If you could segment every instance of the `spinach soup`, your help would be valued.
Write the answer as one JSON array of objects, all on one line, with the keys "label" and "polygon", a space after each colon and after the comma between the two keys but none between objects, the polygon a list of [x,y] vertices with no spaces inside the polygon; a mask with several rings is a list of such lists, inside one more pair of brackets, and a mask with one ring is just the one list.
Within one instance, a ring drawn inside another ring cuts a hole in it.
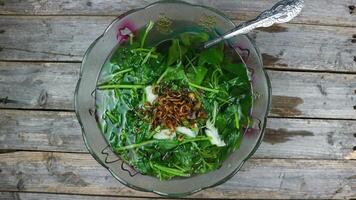
[{"label": "spinach soup", "polygon": [[163,45],[150,46],[146,45],[148,36],[154,25],[151,21],[140,33],[135,35],[131,34],[126,43],[119,46],[113,53],[103,68],[98,79],[96,97],[96,114],[99,127],[114,151],[127,163],[141,174],[155,176],[162,180],[166,180],[175,177],[187,177],[208,172],[219,168],[230,153],[239,148],[245,129],[251,121],[249,117],[252,104],[252,95],[251,86],[246,68],[232,47],[222,44],[203,50],[197,47],[210,39],[208,34],[202,31],[196,32],[184,32],[169,40]]}]

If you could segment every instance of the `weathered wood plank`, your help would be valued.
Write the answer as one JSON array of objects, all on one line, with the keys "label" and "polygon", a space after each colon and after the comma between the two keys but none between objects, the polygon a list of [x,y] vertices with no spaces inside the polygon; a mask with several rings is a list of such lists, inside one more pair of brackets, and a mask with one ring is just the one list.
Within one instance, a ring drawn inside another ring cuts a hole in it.
[{"label": "weathered wood plank", "polygon": [[[38,17],[2,16],[0,19],[0,60],[31,60],[54,61],[81,61],[83,54],[90,44],[93,41],[103,32],[105,28],[113,19],[112,17],[84,17],[62,16],[50,17],[46,16]],[[356,50],[354,42],[356,33],[354,28],[325,26],[318,26],[290,24],[285,24],[267,29],[257,31],[251,35],[255,38],[256,42],[264,56],[264,61],[266,66],[272,68],[315,70],[341,71],[356,72],[356,61],[355,63]]]},{"label": "weathered wood plank", "polygon": [[0,192],[0,200],[5,200],[20,199],[18,198],[19,194],[18,196],[17,192]]},{"label": "weathered wood plank", "polygon": [[[206,190],[192,196],[200,198],[261,198],[265,197],[274,198],[350,198],[356,196],[356,174],[355,167],[356,161],[318,160],[272,159],[250,159],[240,172],[229,181],[224,184],[214,188]],[[56,153],[23,152],[0,154],[0,164],[1,174],[0,185],[1,191],[53,192],[57,193],[76,194],[142,196],[157,196],[153,194],[135,191],[124,186],[114,179],[107,170],[98,164],[90,155],[84,154]]]},{"label": "weathered wood plank", "polygon": [[60,61],[81,61],[83,54],[89,46],[104,30],[113,18],[111,17],[96,17],[88,19],[88,17],[19,17],[13,17],[1,16],[0,21],[0,48],[0,60],[37,60]]},{"label": "weathered wood plank", "polygon": [[[157,0],[147,0],[143,1],[135,0],[124,0],[120,1],[110,0],[80,1],[71,1],[59,0],[55,1],[51,0],[45,1],[40,1],[30,0],[26,1],[16,0],[3,0],[3,4],[0,8],[0,14],[23,15],[98,15],[107,15],[116,16],[132,9],[140,8],[156,1]],[[301,15],[292,22],[296,23],[317,24],[351,26],[356,26],[354,11],[351,7],[356,5],[355,0],[340,0],[331,2],[328,0],[313,0],[305,2],[305,7]],[[225,13],[230,17],[234,19],[243,20],[251,19],[257,15],[263,10],[272,6],[278,0],[257,0],[253,1],[243,0],[239,1],[229,0],[221,0],[217,1],[211,0],[187,0],[187,2],[200,4],[212,7],[220,10]]]},{"label": "weathered wood plank", "polygon": [[5,104],[5,106],[1,105],[1,107],[33,108],[50,109],[74,109],[74,96],[75,86],[79,76],[80,64],[76,63],[71,64],[49,63],[0,63],[0,98],[8,97],[9,99],[17,101],[15,104]]},{"label": "weathered wood plank", "polygon": [[[356,125],[354,121],[334,120],[312,120],[272,118],[268,119],[266,135],[261,146],[254,156],[256,158],[294,158],[317,159],[344,159],[349,157],[355,159],[356,157],[351,157],[353,152],[353,148],[356,144],[356,137],[353,136],[356,134]],[[81,130],[74,113],[62,112],[26,111],[6,110],[2,110],[0,117],[0,151],[30,150],[53,151],[78,152],[87,152],[82,139]]]},{"label": "weathered wood plank", "polygon": [[70,194],[72,195],[60,194],[39,193],[35,193],[11,192],[0,192],[0,200],[55,200],[89,200],[87,199],[94,200],[143,200],[158,199],[156,198],[144,198],[124,197],[115,197],[101,196],[97,196],[89,195],[91,196],[85,195],[76,195]]},{"label": "weathered wood plank", "polygon": [[255,157],[260,158],[302,158],[325,159],[356,159],[353,155],[356,151],[352,149],[356,144],[356,126],[354,121],[319,120],[289,119],[284,119],[268,118],[266,133],[260,148],[256,152]]},{"label": "weathered wood plank", "polygon": [[0,121],[0,150],[34,150],[57,151],[80,152],[87,152],[86,148],[85,148],[79,124],[74,113],[70,112],[53,112],[31,111],[1,110]]},{"label": "weathered wood plank", "polygon": [[273,91],[271,115],[284,117],[289,116],[293,117],[298,116],[336,118],[356,118],[356,111],[354,107],[356,104],[356,95],[355,91],[356,87],[356,75],[322,73],[285,72],[268,71],[272,84],[272,91]]},{"label": "weathered wood plank", "polygon": [[310,70],[354,72],[356,71],[356,53],[355,36],[356,38],[355,28],[349,28],[325,27],[306,25],[282,25],[278,26],[275,26],[250,34],[255,39],[263,57],[264,66],[271,68]]},{"label": "weathered wood plank", "polygon": [[[353,107],[356,105],[356,95],[354,92],[356,88],[356,75],[350,74],[317,73],[303,72],[286,72],[274,71],[268,70],[272,82],[273,98],[271,116],[292,117],[303,117],[356,119],[356,112]],[[20,108],[73,110],[74,106],[74,92],[78,76],[80,65],[79,63],[34,63],[0,62],[0,98],[8,97],[8,100],[17,100],[15,103],[0,104],[0,108]]]}]

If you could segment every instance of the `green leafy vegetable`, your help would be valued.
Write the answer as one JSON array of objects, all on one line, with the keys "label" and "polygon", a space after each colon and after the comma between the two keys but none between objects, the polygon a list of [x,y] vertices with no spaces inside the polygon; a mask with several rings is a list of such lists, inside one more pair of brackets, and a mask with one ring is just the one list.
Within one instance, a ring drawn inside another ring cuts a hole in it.
[{"label": "green leafy vegetable", "polygon": [[223,51],[222,51],[217,47],[212,47],[210,48],[205,50],[200,54],[199,59],[199,65],[208,64],[216,65],[221,63],[223,61],[224,55]]},{"label": "green leafy vegetable", "polygon": [[192,67],[188,69],[187,75],[188,79],[192,81],[192,83],[197,84],[195,85],[200,85],[203,81],[208,72],[208,69],[206,67],[198,66],[196,67]]},{"label": "green leafy vegetable", "polygon": [[[147,41],[151,36],[150,32],[155,24],[151,22],[137,35],[130,35],[129,41],[117,48],[103,68],[97,87],[96,100],[98,125],[115,152],[126,162],[143,174],[155,176],[162,180],[170,179],[176,177],[186,177],[218,169],[229,154],[240,146],[244,129],[251,121],[249,115],[252,103],[251,86],[245,65],[239,60],[234,51],[222,44],[202,51],[197,48],[204,42],[209,41],[209,34],[204,32],[184,32],[166,43],[170,45],[164,51],[158,46],[147,46]],[[167,90],[178,91],[187,91],[190,95],[190,101],[196,100],[206,113],[206,117],[191,116],[191,119],[184,119],[174,133],[163,124],[152,126],[152,110],[146,108],[148,104],[151,108],[157,103],[156,98]],[[158,134],[165,139],[156,139]],[[213,144],[211,136],[216,137]],[[193,124],[188,120],[194,120]],[[163,135],[168,133],[174,135]]]}]

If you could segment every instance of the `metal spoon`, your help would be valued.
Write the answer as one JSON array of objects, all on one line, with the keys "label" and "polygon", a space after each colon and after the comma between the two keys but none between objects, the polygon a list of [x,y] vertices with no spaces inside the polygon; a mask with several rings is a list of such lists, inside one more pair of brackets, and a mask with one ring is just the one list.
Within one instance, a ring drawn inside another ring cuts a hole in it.
[{"label": "metal spoon", "polygon": [[239,25],[235,28],[221,36],[205,43],[203,47],[208,48],[224,40],[229,39],[237,35],[241,34],[245,34],[257,28],[262,27],[269,27],[275,24],[285,23],[290,21],[300,13],[304,6],[304,0],[282,0],[276,4],[270,9],[263,12],[257,17],[254,19],[243,23]]}]

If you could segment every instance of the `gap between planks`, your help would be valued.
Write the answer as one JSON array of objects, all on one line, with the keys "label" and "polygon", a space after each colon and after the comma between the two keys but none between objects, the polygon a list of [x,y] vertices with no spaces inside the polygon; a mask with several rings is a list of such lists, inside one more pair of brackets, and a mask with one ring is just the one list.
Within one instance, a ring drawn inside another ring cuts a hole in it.
[{"label": "gap between planks", "polygon": [[[340,74],[356,75],[356,71],[342,71],[334,70],[336,71],[328,70],[307,69],[301,68],[303,69],[293,68],[287,68],[271,67],[267,66],[263,69],[270,71],[290,72],[298,72],[313,73]],[[45,63],[52,64],[82,64],[82,61],[78,61],[68,60],[69,61],[63,60],[59,61],[51,60],[4,60],[0,59],[0,62],[5,63],[14,63],[33,64],[47,64]]]},{"label": "gap between planks", "polygon": [[[116,16],[129,10],[134,9],[141,8],[157,1],[154,0],[139,1],[131,0],[123,0],[118,2],[113,0],[77,1],[70,2],[63,0],[59,0],[54,2],[40,1],[41,2],[33,1],[2,0],[0,6],[0,13],[6,15],[20,15],[31,16],[35,15],[52,16],[63,16],[67,15],[86,16]],[[306,1],[302,14],[292,21],[297,23],[328,24],[337,26],[340,25],[355,25],[352,20],[355,13],[356,14],[354,2],[349,0],[340,0],[336,1],[331,4],[328,0],[321,0],[317,1]],[[190,3],[203,5],[217,9],[225,13],[229,18],[244,20],[250,19],[256,16],[262,11],[271,7],[277,0],[235,1],[231,0],[219,1],[187,0],[186,1]]]},{"label": "gap between planks", "polygon": [[[71,14],[63,15],[55,14],[51,15],[39,14],[35,15],[27,14],[0,14],[0,16],[11,17],[90,17],[113,17],[113,19],[115,19],[119,16],[115,15],[89,15]],[[331,24],[325,24],[315,23],[297,22],[291,21],[287,23],[290,24],[312,26],[331,27],[348,28],[352,28],[356,27],[356,25],[349,25]],[[230,18],[232,19],[230,20],[240,20],[238,19]],[[237,26],[240,23],[236,23]]]},{"label": "gap between planks", "polygon": [[[2,50],[0,59],[5,60],[38,60],[59,61],[57,60],[80,62],[85,51],[88,47],[90,42],[97,38],[105,28],[113,19],[108,17],[93,17],[89,20],[82,17],[25,17],[4,17],[0,22],[3,27],[0,37],[0,42]],[[271,68],[293,68],[310,70],[351,71],[355,71],[356,65],[353,44],[355,31],[351,28],[328,27],[305,25],[292,25],[285,24],[255,31],[249,35],[255,40],[261,51],[266,65]],[[82,32],[87,32],[83,36]],[[40,38],[37,42],[36,38]],[[15,38],[12,37],[16,34]]]},{"label": "gap between planks", "polygon": [[[256,198],[260,198],[266,195],[271,195],[275,197],[284,198],[288,197],[300,198],[310,195],[309,198],[329,198],[336,197],[333,195],[352,197],[356,194],[354,189],[356,182],[356,175],[353,170],[356,160],[333,161],[325,160],[321,161],[300,159],[296,160],[282,159],[250,159],[240,171],[239,173],[224,184],[218,186],[193,195],[190,197],[207,198],[236,198],[236,195],[241,194],[241,197],[252,196]],[[117,196],[124,195],[130,193],[134,196],[157,196],[150,193],[145,193],[132,190],[120,184],[102,167],[92,158],[88,155],[51,153],[16,153],[7,155],[0,155],[2,159],[2,173],[5,175],[2,183],[4,187],[1,191],[19,191],[38,192],[36,191],[67,193],[69,194],[76,193],[99,195],[104,195],[109,194]],[[58,179],[56,177],[62,175],[71,175],[72,179]],[[82,183],[82,185],[75,185],[76,181]],[[10,179],[5,178],[12,177],[14,172],[17,175]],[[29,177],[38,175],[38,179]],[[19,158],[23,162],[17,162]],[[319,192],[315,194],[315,190]]]},{"label": "gap between planks", "polygon": [[[355,129],[356,125],[354,121],[330,120],[310,120],[269,118],[267,124],[265,137],[259,149],[253,158],[286,158],[332,160],[353,159],[353,148],[356,143],[356,134]],[[0,153],[10,153],[19,150],[22,152],[29,150],[33,152],[41,151],[46,152],[65,152],[71,153],[80,152],[87,153],[82,136],[82,132],[74,113],[30,111],[26,112],[18,111],[3,111],[0,117],[0,123],[2,127],[0,131],[1,138],[0,139]]]},{"label": "gap between planks", "polygon": [[[0,156],[1,154],[20,153],[47,153],[52,154],[50,153],[67,154],[74,154],[89,155],[93,156],[87,151],[88,152],[71,151],[51,150],[31,150],[13,149],[0,149]],[[247,160],[286,160],[305,161],[356,161],[356,157],[355,159],[348,159],[328,158],[329,159],[322,158],[298,158],[288,157],[290,158],[282,157],[275,157],[271,158],[265,157],[267,158],[261,157],[254,157],[254,154],[252,157]],[[0,191],[2,191],[1,189],[0,187]],[[94,156],[93,159],[95,159]]]},{"label": "gap between planks", "polygon": [[[338,121],[356,121],[356,119],[350,118],[331,118],[313,117],[307,117],[289,116],[268,116],[267,118],[286,119],[292,119],[311,120],[319,120]],[[29,108],[4,108],[0,107],[0,112],[1,110],[6,111],[26,111],[45,112],[52,112],[57,113],[55,112],[70,113],[75,113],[75,110],[65,109],[55,109]]]},{"label": "gap between planks", "polygon": [[[46,199],[67,200],[88,200],[88,196],[90,199],[99,200],[135,200],[160,199],[164,200],[173,199],[180,199],[178,198],[174,198],[156,197],[152,197],[146,196],[148,197],[140,196],[128,196],[122,195],[118,196],[114,195],[89,194],[73,193],[68,194],[68,193],[43,192],[39,192],[17,191],[0,191],[0,200],[8,200],[12,199],[21,200],[21,199],[28,200]],[[222,198],[210,198],[210,200],[219,200]]]}]

